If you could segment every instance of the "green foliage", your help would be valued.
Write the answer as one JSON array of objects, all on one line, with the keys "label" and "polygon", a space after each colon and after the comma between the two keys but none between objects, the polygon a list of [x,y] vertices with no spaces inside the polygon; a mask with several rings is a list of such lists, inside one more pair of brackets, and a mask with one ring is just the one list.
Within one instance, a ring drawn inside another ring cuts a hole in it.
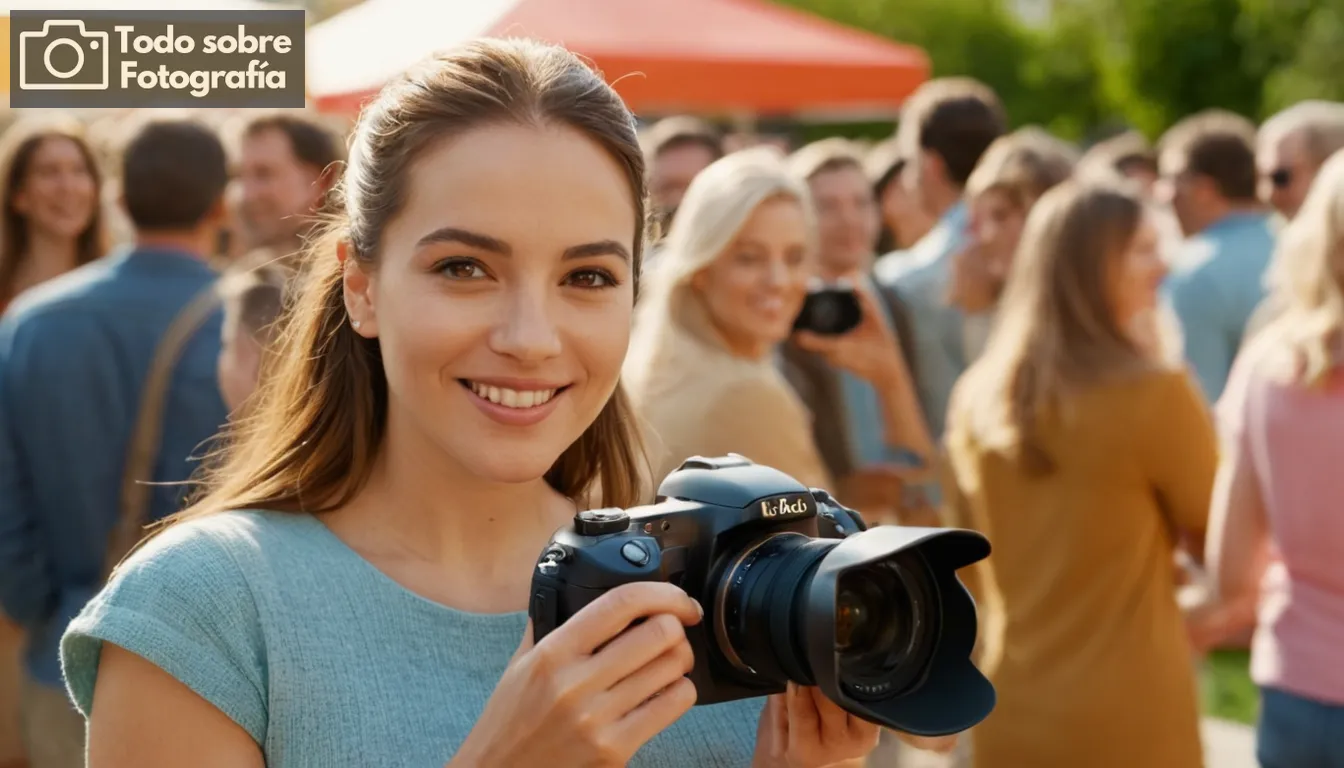
[{"label": "green foliage", "polygon": [[1008,0],[779,0],[784,3],[897,40],[922,46],[932,58],[935,76],[968,75],[986,82],[1001,94],[1015,124],[1040,124],[1066,138],[1084,139],[1101,127],[1119,123],[1134,126],[1154,138],[1181,117],[1212,107],[1226,108],[1258,120],[1293,102],[1306,98],[1344,99],[1344,0],[1054,0],[1050,18],[1043,28],[1029,28],[1005,7]]}]

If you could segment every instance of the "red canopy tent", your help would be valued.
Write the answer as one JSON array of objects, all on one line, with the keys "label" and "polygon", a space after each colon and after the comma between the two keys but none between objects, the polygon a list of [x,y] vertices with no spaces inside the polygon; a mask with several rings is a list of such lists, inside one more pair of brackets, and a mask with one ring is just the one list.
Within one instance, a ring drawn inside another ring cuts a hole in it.
[{"label": "red canopy tent", "polygon": [[802,112],[892,112],[930,73],[929,61],[924,51],[761,0],[369,0],[310,28],[307,40],[309,93],[320,110],[349,114],[399,72],[432,52],[478,36],[528,37],[560,43],[592,60],[635,112],[790,114]]}]

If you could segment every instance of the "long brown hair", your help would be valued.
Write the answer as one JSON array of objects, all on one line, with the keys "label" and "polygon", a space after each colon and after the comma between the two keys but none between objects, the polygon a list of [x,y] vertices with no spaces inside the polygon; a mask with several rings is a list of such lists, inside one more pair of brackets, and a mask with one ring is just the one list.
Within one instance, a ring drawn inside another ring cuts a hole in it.
[{"label": "long brown hair", "polygon": [[13,298],[19,273],[31,242],[30,226],[26,218],[14,208],[14,199],[29,173],[32,162],[43,142],[55,138],[72,141],[78,149],[94,182],[94,203],[92,219],[77,239],[76,267],[100,258],[106,246],[102,209],[102,175],[93,152],[84,137],[81,124],[68,118],[22,120],[9,128],[0,144],[0,305]]},{"label": "long brown hair", "polygon": [[[174,519],[178,521],[225,510],[255,508],[314,513],[332,510],[350,501],[365,483],[384,436],[389,394],[378,341],[357,335],[348,321],[337,249],[344,243],[346,256],[375,269],[384,229],[405,205],[409,173],[414,164],[438,143],[472,129],[493,124],[564,125],[580,131],[606,149],[623,167],[636,205],[634,255],[636,280],[646,235],[644,163],[631,114],[601,77],[564,48],[523,40],[483,40],[434,57],[387,87],[362,113],[351,138],[348,165],[335,191],[335,217],[308,247],[306,269],[280,338],[280,347],[256,397],[255,409],[226,436],[226,443],[204,476],[204,486],[193,505]],[[626,398],[619,387],[592,425],[557,459],[544,478],[559,493],[579,501],[597,485],[604,505],[630,506],[639,502],[642,452]]]},{"label": "long brown hair", "polygon": [[968,371],[965,389],[957,398],[970,412],[969,427],[979,443],[1017,455],[1028,473],[1047,474],[1055,464],[1036,437],[1039,420],[1066,405],[1068,398],[1087,387],[1109,379],[1152,369],[1155,365],[1110,311],[1109,290],[1112,271],[1137,233],[1145,212],[1140,198],[1118,186],[1069,182],[1049,190],[1036,204],[1029,215],[1004,295],[997,324],[982,358]]}]

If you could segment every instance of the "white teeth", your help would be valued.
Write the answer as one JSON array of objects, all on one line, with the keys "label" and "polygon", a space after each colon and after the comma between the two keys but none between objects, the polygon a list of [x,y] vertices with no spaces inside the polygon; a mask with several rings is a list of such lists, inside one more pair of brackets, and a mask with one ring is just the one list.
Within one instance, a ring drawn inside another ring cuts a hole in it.
[{"label": "white teeth", "polygon": [[469,382],[473,392],[484,399],[510,408],[525,409],[539,406],[549,401],[555,394],[557,390],[521,391],[491,386],[473,382]]}]

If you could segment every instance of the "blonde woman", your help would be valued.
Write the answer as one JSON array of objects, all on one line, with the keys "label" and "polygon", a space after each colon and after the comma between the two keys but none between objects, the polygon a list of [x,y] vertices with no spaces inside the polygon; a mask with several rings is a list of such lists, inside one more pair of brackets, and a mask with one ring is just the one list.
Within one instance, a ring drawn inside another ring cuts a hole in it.
[{"label": "blonde woman", "polygon": [[1195,551],[1202,542],[1215,464],[1215,439],[1209,414],[1189,374],[1160,361],[1135,337],[1134,323],[1154,306],[1163,272],[1154,222],[1138,197],[1119,188],[1066,182],[1045,194],[1030,214],[987,350],[956,386],[949,411],[947,445],[952,483],[951,522],[987,533],[995,543],[981,590],[985,614],[981,665],[1000,695],[995,712],[972,733],[976,768],[1032,766],[1036,768],[1201,768],[1194,668],[1175,592],[1174,549],[1182,542]]},{"label": "blonde woman", "polygon": [[[692,182],[681,205],[638,320],[623,378],[637,410],[650,426],[655,481],[659,481],[689,456],[736,452],[787,473],[812,486],[833,487],[814,440],[806,407],[776,368],[776,348],[789,337],[812,279],[818,274],[816,224],[807,186],[790,175],[781,155],[768,147],[734,153],[711,165]],[[902,370],[898,349],[869,294],[861,292],[867,322],[844,337],[848,358],[864,361],[854,372],[882,384]]]},{"label": "blonde woman", "polygon": [[1344,763],[1344,577],[1338,559],[1344,548],[1344,431],[1344,153],[1336,153],[1323,167],[1298,214],[1283,235],[1275,259],[1274,301],[1285,310],[1243,352],[1217,408],[1224,446],[1214,492],[1208,547],[1222,617],[1209,626],[1202,639],[1211,645],[1255,624],[1250,672],[1263,693],[1257,745],[1261,765],[1267,768],[1316,768]]}]

